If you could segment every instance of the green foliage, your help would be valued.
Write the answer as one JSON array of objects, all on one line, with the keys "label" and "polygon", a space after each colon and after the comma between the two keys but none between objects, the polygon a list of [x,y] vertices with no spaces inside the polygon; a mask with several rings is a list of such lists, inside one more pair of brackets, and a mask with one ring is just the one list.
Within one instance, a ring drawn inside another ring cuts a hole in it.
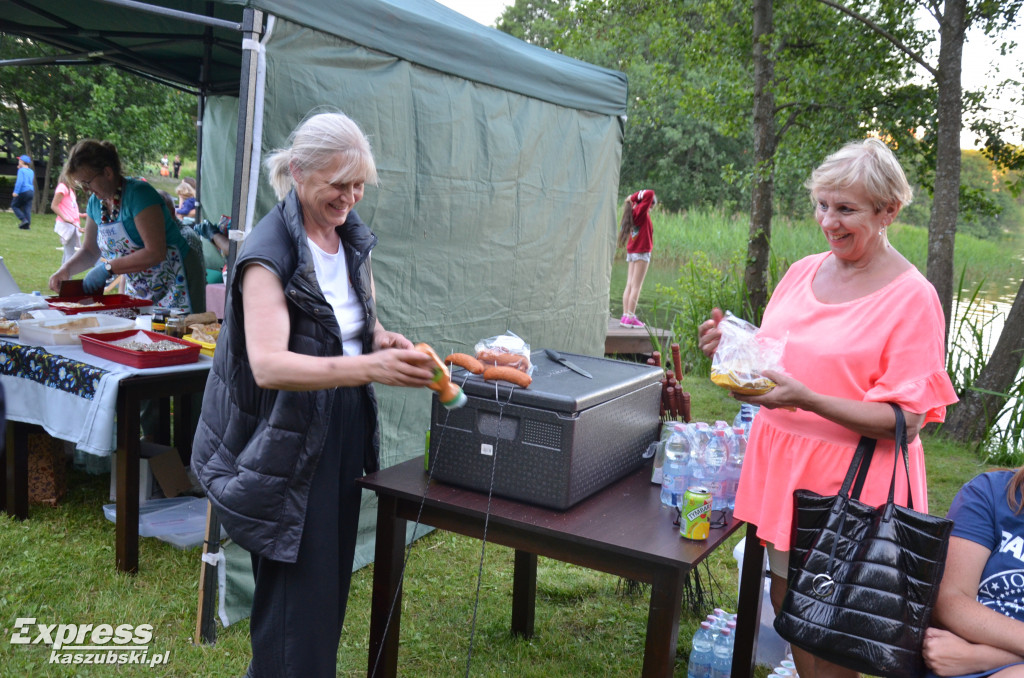
[{"label": "green foliage", "polygon": [[[64,154],[77,141],[84,138],[107,139],[117,146],[126,174],[143,174],[146,161],[166,153],[194,157],[196,144],[195,128],[196,96],[106,66],[84,67],[38,66],[2,66],[0,75],[0,126],[28,133],[32,143],[39,140],[45,147],[32,149],[32,154],[38,156],[49,153],[51,147],[57,155],[49,167],[53,180],[57,176]],[[43,56],[58,53],[54,48],[5,34],[0,34],[0,58]],[[43,167],[36,165],[37,174]]]}]

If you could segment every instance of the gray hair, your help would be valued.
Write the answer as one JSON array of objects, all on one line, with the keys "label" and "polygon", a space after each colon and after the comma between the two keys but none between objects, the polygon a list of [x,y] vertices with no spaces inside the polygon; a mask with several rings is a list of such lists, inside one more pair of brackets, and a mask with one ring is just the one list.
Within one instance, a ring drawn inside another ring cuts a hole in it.
[{"label": "gray hair", "polygon": [[820,166],[813,171],[805,186],[810,192],[813,199],[822,190],[842,190],[859,184],[868,194],[877,213],[895,201],[905,207],[912,202],[913,193],[902,168],[891,149],[878,138],[868,138],[861,141],[850,142],[826,158]]},{"label": "gray hair", "polygon": [[295,184],[292,172],[293,166],[299,173],[318,170],[331,166],[341,155],[342,161],[335,176],[331,179],[332,183],[353,181],[377,184],[378,177],[369,141],[357,124],[342,112],[317,113],[304,121],[291,133],[289,147],[273,151],[265,160],[270,182],[278,199],[283,199]]}]

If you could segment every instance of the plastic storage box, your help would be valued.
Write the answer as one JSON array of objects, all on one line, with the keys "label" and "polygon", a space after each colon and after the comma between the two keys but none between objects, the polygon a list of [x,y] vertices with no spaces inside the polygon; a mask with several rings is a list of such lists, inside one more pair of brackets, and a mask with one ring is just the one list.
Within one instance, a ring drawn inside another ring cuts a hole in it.
[{"label": "plastic storage box", "polygon": [[[172,534],[184,534],[197,532],[205,532],[207,499],[185,496],[150,500],[139,508],[139,535],[148,537]],[[111,521],[116,521],[116,504],[103,505],[104,516]]]},{"label": "plastic storage box", "polygon": [[[80,335],[85,333],[96,334],[125,331],[134,327],[134,321],[109,315],[93,313],[87,314],[83,313],[71,317],[28,319],[20,321],[20,341],[24,344],[44,346],[61,345],[74,345],[80,343]],[[86,318],[94,318],[99,322],[97,326],[85,328],[60,328],[64,325]]]},{"label": "plastic storage box", "polygon": [[[85,352],[103,358],[138,368],[152,368],[197,362],[201,346],[158,333],[145,330],[133,329],[126,331],[97,335],[86,333],[79,335]],[[164,351],[141,351],[133,350],[116,345],[116,342],[131,338],[137,334],[144,334],[154,342],[169,341],[181,345],[180,349]]]},{"label": "plastic storage box", "polygon": [[467,397],[466,407],[448,411],[433,398],[428,466],[433,478],[440,481],[560,510],[573,505],[641,466],[649,444],[658,438],[662,369],[648,365],[565,353],[561,355],[593,375],[590,380],[547,358],[542,350],[530,355],[534,368],[532,385],[526,390],[503,382],[489,382],[456,368],[452,380],[461,385]]}]

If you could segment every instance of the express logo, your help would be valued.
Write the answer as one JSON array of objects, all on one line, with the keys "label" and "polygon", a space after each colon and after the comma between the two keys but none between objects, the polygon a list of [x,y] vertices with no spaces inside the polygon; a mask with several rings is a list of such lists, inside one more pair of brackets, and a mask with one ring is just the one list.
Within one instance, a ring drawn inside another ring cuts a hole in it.
[{"label": "express logo", "polygon": [[116,626],[109,624],[52,624],[36,623],[36,618],[16,618],[10,641],[11,645],[38,645],[50,648],[49,664],[138,664],[152,666],[168,663],[170,650],[150,656],[149,645],[153,636],[153,627],[149,624],[136,625],[124,624]]},{"label": "express logo", "polygon": [[145,624],[137,626],[125,624],[115,627],[109,624],[48,624],[36,624],[36,618],[18,618],[15,622],[15,631],[11,637],[11,644],[40,644],[52,646],[55,651],[62,648],[79,650],[90,649],[110,649],[109,643],[124,646],[131,644],[133,649],[147,649],[152,637],[153,625]]}]

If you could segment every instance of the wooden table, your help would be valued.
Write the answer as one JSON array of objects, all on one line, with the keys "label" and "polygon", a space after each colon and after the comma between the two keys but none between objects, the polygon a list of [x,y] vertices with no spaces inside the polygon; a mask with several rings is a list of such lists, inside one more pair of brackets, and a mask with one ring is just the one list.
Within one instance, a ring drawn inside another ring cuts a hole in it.
[{"label": "wooden table", "polygon": [[[161,402],[159,423],[155,442],[170,443],[171,422],[170,405],[173,400],[174,442],[184,464],[189,462],[194,432],[192,428],[192,394],[203,393],[212,361],[202,360],[191,368],[180,371],[141,370],[123,377],[117,383],[116,408],[116,520],[115,524],[116,566],[118,570],[131,573],[138,572],[139,471],[141,425],[140,418],[141,405],[144,400],[157,400]],[[28,518],[28,458],[27,437],[34,424],[8,418],[7,425],[5,463],[0,465],[0,508],[20,519]],[[8,380],[5,396],[8,406],[17,396],[17,380]]]},{"label": "wooden table", "polygon": [[[650,468],[646,466],[564,512],[543,508],[497,497],[492,497],[486,540],[515,549],[511,633],[527,637],[533,635],[538,555],[652,584],[642,675],[648,678],[673,676],[685,575],[743,524],[733,519],[725,528],[713,529],[707,541],[691,541],[681,538],[671,520],[671,510],[661,505],[658,488],[650,483]],[[476,538],[482,538],[487,510],[487,495],[432,481],[428,482],[422,456],[364,477],[359,484],[377,493],[378,507],[368,665],[369,677],[397,676],[401,607],[402,572],[407,522],[419,516],[421,523]],[[745,568],[741,589],[733,676],[752,676],[763,572],[759,558],[756,567]],[[764,551],[748,532],[749,563],[753,563]]]}]

